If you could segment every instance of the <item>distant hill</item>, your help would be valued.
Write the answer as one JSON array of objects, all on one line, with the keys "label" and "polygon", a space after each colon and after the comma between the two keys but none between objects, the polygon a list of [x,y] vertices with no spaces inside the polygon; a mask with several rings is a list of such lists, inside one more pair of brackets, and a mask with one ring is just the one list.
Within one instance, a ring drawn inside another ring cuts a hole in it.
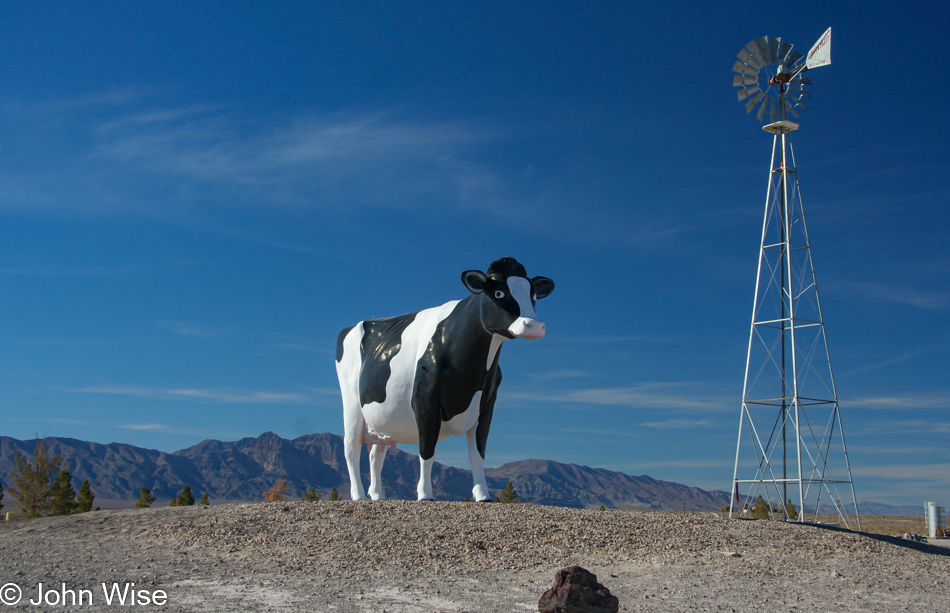
[{"label": "distant hill", "polygon": [[[45,439],[50,452],[65,456],[77,486],[84,478],[89,480],[100,504],[109,501],[136,501],[141,487],[148,487],[160,501],[172,499],[187,484],[196,496],[207,492],[213,500],[246,501],[261,500],[264,492],[280,477],[290,484],[289,494],[296,498],[311,487],[324,494],[336,487],[343,499],[349,497],[349,484],[341,436],[329,433],[305,435],[290,441],[270,432],[228,443],[209,439],[173,454],[119,443],[101,444],[66,438],[52,437]],[[522,501],[548,505],[632,509],[683,510],[713,511],[730,502],[728,492],[708,491],[672,482],[601,469],[530,458],[485,470],[491,490],[501,490],[510,479]],[[414,499],[419,470],[418,457],[398,450],[388,455],[383,472],[384,488],[389,498]],[[471,472],[437,463],[433,469],[433,491],[438,500],[461,500],[471,495]],[[8,487],[14,449],[30,456],[37,441],[0,437],[0,480]],[[862,503],[862,513],[918,515],[922,509]],[[362,464],[364,483],[368,483],[368,461],[364,447]],[[5,497],[4,506],[11,506],[11,497]]]}]

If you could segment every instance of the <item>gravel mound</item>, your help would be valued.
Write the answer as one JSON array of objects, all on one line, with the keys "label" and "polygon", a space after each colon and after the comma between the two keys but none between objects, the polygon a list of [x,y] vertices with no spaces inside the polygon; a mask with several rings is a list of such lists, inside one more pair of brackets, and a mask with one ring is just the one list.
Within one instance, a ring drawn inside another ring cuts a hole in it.
[{"label": "gravel mound", "polygon": [[[752,611],[765,607],[787,611],[950,611],[950,550],[893,538],[808,525],[723,519],[715,514],[583,510],[541,506],[409,501],[303,503],[299,502],[96,512],[76,516],[15,522],[0,526],[0,584],[12,582],[22,588],[23,600],[13,610],[36,596],[36,585],[90,589],[94,603],[75,610],[107,610],[99,584],[135,582],[135,589],[167,593],[167,611],[387,611],[391,613],[426,611],[536,611],[538,598],[552,584],[555,571],[572,563],[588,568],[620,599],[620,611]],[[41,606],[29,609],[60,611],[62,606]]]}]

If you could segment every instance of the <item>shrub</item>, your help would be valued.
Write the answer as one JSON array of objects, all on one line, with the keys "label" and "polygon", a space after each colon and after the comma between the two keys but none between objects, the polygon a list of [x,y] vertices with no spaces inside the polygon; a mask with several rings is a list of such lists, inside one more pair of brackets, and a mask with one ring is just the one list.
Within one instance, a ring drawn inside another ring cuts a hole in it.
[{"label": "shrub", "polygon": [[287,492],[289,489],[289,485],[282,479],[278,479],[272,487],[264,493],[264,502],[282,502],[287,500]]}]

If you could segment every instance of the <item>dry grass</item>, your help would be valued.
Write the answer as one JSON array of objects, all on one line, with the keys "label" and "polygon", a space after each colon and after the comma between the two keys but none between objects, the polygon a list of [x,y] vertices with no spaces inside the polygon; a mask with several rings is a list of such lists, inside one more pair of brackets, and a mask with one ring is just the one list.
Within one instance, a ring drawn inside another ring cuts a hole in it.
[{"label": "dry grass", "polygon": [[923,517],[868,515],[862,515],[861,519],[863,531],[869,533],[896,536],[901,536],[905,533],[913,533],[926,535],[926,530],[925,521]]}]

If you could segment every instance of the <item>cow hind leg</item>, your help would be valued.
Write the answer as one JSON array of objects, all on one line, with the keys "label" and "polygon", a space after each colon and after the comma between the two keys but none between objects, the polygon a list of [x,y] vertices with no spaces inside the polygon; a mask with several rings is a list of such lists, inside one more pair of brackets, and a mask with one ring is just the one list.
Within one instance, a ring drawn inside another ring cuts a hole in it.
[{"label": "cow hind leg", "polygon": [[[352,500],[366,500],[366,495],[360,474],[360,464],[363,439],[362,432],[365,424],[361,413],[351,419],[353,423],[346,423],[351,420],[344,419],[344,456],[346,460],[350,484],[350,496]],[[356,411],[359,412],[359,406]]]},{"label": "cow hind leg", "polygon": [[350,496],[352,500],[364,500],[366,496],[360,473],[360,462],[365,424],[359,400],[360,339],[362,334],[362,325],[360,324],[349,331],[341,343],[342,354],[337,364],[337,372],[340,385],[343,404],[344,438],[344,453],[350,481]]},{"label": "cow hind leg", "polygon": [[388,445],[380,444],[369,444],[370,480],[370,485],[368,493],[372,500],[384,500],[385,496],[382,485],[381,475],[384,462],[388,449]]},{"label": "cow hind leg", "polygon": [[476,434],[477,424],[466,433],[467,438],[470,466],[472,470],[473,480],[473,499],[477,502],[488,502],[492,501],[485,474],[484,467],[484,459],[478,450],[476,442]]}]

